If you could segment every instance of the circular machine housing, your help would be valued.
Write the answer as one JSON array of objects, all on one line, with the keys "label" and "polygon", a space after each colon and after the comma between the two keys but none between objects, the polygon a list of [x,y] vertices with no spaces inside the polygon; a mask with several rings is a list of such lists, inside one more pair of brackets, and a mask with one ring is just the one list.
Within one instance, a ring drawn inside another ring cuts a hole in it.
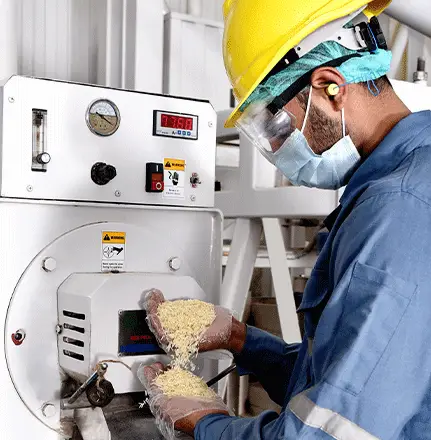
[{"label": "circular machine housing", "polygon": [[[125,310],[142,310],[142,301],[150,288],[160,288],[168,299],[189,297],[219,303],[220,245],[208,247],[208,243],[220,233],[219,214],[207,211],[190,213],[182,211],[147,208],[123,210],[124,214],[147,226],[140,227],[132,223],[113,223],[101,222],[84,224],[60,235],[31,260],[15,288],[6,318],[5,335],[5,351],[8,369],[16,391],[31,413],[49,428],[61,433],[61,384],[70,377],[81,383],[92,373],[97,363],[105,359],[120,360],[132,368],[130,372],[120,364],[110,364],[105,377],[113,386],[116,393],[140,392],[144,390],[135,373],[140,363],[167,362],[166,356],[160,355],[119,356],[119,316]],[[103,253],[102,238],[104,231],[123,231],[126,236],[124,273],[101,273],[101,262]],[[81,360],[64,356],[65,341],[71,336],[86,342],[84,347],[72,346],[72,351],[82,356]],[[208,380],[216,373],[214,362],[201,361],[199,365]],[[86,327],[82,338],[64,327],[65,320]],[[86,314],[85,321],[78,321],[79,314],[65,317],[63,313],[64,304]],[[26,335],[22,345],[16,345],[11,337],[20,328]],[[181,268],[174,274],[169,264],[173,255],[182,261]],[[66,220],[73,210],[72,206],[62,206],[62,218]],[[55,260],[57,266],[51,271],[45,271],[47,258]],[[206,244],[194,238],[200,236],[210,239]],[[29,205],[34,209],[40,210],[41,206]],[[87,207],[88,212],[100,210]],[[49,205],[45,209],[60,209]]]}]

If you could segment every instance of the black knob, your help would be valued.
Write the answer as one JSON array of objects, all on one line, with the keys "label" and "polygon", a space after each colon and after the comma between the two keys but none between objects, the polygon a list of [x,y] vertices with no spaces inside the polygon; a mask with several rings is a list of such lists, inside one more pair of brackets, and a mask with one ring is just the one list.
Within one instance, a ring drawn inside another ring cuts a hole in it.
[{"label": "black knob", "polygon": [[99,163],[94,164],[91,170],[91,180],[98,185],[105,185],[115,178],[117,174],[115,166],[109,165],[101,162],[97,162]]}]

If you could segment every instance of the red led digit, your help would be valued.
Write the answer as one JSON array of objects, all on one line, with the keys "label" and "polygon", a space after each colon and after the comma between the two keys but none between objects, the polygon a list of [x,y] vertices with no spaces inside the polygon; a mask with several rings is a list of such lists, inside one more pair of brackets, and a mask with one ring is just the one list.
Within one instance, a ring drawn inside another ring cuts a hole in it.
[{"label": "red led digit", "polygon": [[189,131],[193,130],[193,119],[191,118],[186,118],[186,120],[185,129]]},{"label": "red led digit", "polygon": [[160,121],[161,127],[191,131],[193,131],[194,127],[194,120],[193,118],[176,115],[161,113],[160,117]]}]

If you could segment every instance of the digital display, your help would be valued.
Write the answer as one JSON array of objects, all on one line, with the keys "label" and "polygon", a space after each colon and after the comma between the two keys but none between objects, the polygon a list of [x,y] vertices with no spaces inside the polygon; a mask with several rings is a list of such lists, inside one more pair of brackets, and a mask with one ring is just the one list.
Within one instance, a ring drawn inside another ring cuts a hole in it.
[{"label": "digital display", "polygon": [[177,115],[167,114],[161,113],[161,127],[185,130],[189,131],[193,130],[194,122],[193,118]]},{"label": "digital display", "polygon": [[199,116],[190,114],[169,112],[165,110],[154,110],[153,135],[166,137],[177,138],[195,141],[198,139],[198,128]]}]

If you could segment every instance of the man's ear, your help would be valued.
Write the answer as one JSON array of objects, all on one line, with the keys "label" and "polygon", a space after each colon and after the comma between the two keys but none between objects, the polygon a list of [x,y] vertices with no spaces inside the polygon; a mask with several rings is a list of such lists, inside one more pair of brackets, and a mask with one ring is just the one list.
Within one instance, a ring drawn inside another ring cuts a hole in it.
[{"label": "man's ear", "polygon": [[329,67],[321,67],[314,71],[311,77],[311,84],[314,90],[318,91],[318,93],[323,99],[327,100],[327,104],[331,106],[334,111],[340,111],[345,105],[348,93],[348,89],[345,85],[345,78],[335,68]]}]

